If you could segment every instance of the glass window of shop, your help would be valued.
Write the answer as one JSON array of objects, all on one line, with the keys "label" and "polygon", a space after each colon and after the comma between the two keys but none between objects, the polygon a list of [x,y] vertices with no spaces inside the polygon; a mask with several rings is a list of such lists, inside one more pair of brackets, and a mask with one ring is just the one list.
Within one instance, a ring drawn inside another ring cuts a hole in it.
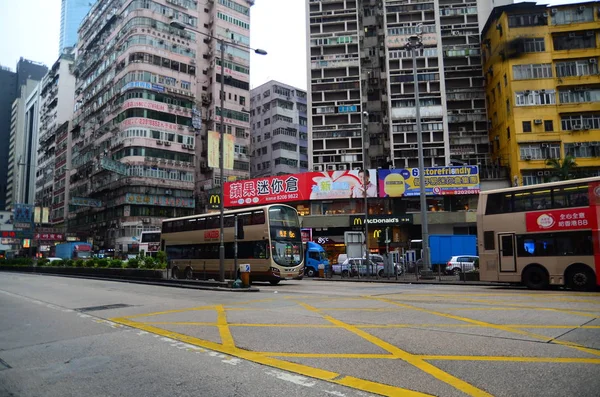
[{"label": "glass window of shop", "polygon": [[[351,200],[328,200],[311,202],[310,207],[310,215],[338,215],[364,213],[364,200],[360,199],[353,199]],[[389,200],[383,199],[369,199],[368,202],[369,214],[373,215],[390,213]]]}]

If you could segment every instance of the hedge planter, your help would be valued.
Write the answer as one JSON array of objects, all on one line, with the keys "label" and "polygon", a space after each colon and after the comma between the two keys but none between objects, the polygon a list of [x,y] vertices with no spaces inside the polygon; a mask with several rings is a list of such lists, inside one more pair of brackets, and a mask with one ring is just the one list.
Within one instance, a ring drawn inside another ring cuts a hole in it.
[{"label": "hedge planter", "polygon": [[68,275],[94,276],[120,278],[143,279],[166,279],[166,270],[149,269],[117,268],[96,268],[74,267],[60,267],[44,266],[40,267],[26,266],[8,266],[4,265],[0,267],[0,271],[10,271],[36,273]]},{"label": "hedge planter", "polygon": [[479,273],[477,272],[468,272],[464,273],[460,273],[460,281],[480,281]]}]

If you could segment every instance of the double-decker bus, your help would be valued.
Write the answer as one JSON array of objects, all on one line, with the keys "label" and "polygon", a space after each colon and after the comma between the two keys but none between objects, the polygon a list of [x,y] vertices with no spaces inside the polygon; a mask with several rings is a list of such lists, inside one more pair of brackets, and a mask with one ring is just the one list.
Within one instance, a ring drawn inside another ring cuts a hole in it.
[{"label": "double-decker bus", "polygon": [[157,231],[144,231],[141,233],[139,247],[139,252],[144,251],[146,256],[155,256],[160,249],[161,235],[161,231],[159,230]]},{"label": "double-decker bus", "polygon": [[487,281],[522,283],[532,289],[543,289],[551,285],[562,285],[581,290],[590,289],[600,284],[600,238],[598,228],[600,217],[600,177],[596,177],[481,192],[479,199],[477,221],[480,264],[480,280]]},{"label": "double-decker bus", "polygon": [[[274,285],[283,280],[303,277],[303,251],[299,219],[295,208],[285,205],[267,205],[264,206],[224,211],[224,222],[225,270],[228,278],[234,278],[237,274],[234,261],[235,226],[237,217],[238,231],[237,245],[238,249],[237,259],[239,264],[251,264],[251,281],[267,281]],[[175,278],[219,278],[220,213],[204,214],[164,220],[162,225],[161,244],[171,265],[171,275]]]}]

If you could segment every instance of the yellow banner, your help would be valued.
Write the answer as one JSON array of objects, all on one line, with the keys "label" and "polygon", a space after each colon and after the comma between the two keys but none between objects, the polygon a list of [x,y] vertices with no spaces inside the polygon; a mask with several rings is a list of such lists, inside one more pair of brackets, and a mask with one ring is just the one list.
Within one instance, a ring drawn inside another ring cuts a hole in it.
[{"label": "yellow banner", "polygon": [[[220,132],[208,131],[208,146],[207,150],[208,154],[208,166],[212,168],[219,168],[219,146]],[[224,134],[224,169],[233,170],[234,154],[234,146],[235,138],[230,134]]]}]

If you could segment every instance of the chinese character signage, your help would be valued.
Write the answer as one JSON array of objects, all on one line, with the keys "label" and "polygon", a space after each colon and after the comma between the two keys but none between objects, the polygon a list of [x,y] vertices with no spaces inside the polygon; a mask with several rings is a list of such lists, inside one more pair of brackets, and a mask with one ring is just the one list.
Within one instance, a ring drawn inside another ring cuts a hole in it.
[{"label": "chinese character signage", "polygon": [[[220,153],[219,146],[220,132],[208,131],[208,146],[207,150],[208,154],[208,167],[219,169],[219,161]],[[235,139],[233,135],[229,134],[224,134],[224,169],[232,170],[234,162],[234,143]]]},{"label": "chinese character signage", "polygon": [[164,206],[168,207],[189,208],[195,208],[195,199],[192,198],[188,198],[165,196],[148,195],[142,194],[137,194],[127,193],[125,197],[125,203],[132,205],[143,205]]},{"label": "chinese character signage", "polygon": [[[231,207],[249,205],[257,205],[311,200],[360,198],[364,198],[363,180],[364,172],[357,170],[345,171],[312,172],[254,179],[224,183],[224,207]],[[369,170],[367,176],[367,197],[377,197],[376,170]]]},{"label": "chinese character signage", "polygon": [[102,207],[102,201],[89,198],[73,197],[72,196],[70,204],[76,206],[82,206],[93,207],[97,208]]},{"label": "chinese character signage", "polygon": [[140,88],[152,90],[159,92],[164,92],[165,90],[163,86],[158,85],[147,82],[141,82],[133,81],[135,82],[130,82],[125,85],[121,88],[121,92],[124,92],[131,89]]},{"label": "chinese character signage", "polygon": [[305,243],[312,241],[312,228],[302,228],[301,230],[301,234],[302,242]]},{"label": "chinese character signage", "polygon": [[33,221],[34,209],[34,205],[24,204],[14,204],[13,215],[14,222],[19,222],[31,224]]},{"label": "chinese character signage", "polygon": [[[427,195],[448,195],[471,194],[479,194],[480,190],[480,184],[478,166],[462,166],[454,167],[441,167],[425,168],[425,186]],[[379,170],[379,197],[389,197],[420,196],[420,180],[418,168],[407,169]]]},{"label": "chinese character signage", "polygon": [[38,240],[51,241],[62,241],[63,239],[63,234],[59,233],[36,233],[34,237],[34,239]]},{"label": "chinese character signage", "polygon": [[561,230],[567,230],[588,229],[597,227],[593,206],[592,208],[577,208],[561,210],[541,211],[530,212],[525,214],[526,218],[526,230],[529,232],[537,232]]},{"label": "chinese character signage", "polygon": [[338,106],[338,113],[344,113],[357,112],[357,106],[355,105],[348,105],[346,106]]},{"label": "chinese character signage", "polygon": [[101,158],[101,160],[100,164],[103,169],[122,175],[127,175],[128,171],[127,169],[127,165],[118,161],[113,160],[105,156]]}]

